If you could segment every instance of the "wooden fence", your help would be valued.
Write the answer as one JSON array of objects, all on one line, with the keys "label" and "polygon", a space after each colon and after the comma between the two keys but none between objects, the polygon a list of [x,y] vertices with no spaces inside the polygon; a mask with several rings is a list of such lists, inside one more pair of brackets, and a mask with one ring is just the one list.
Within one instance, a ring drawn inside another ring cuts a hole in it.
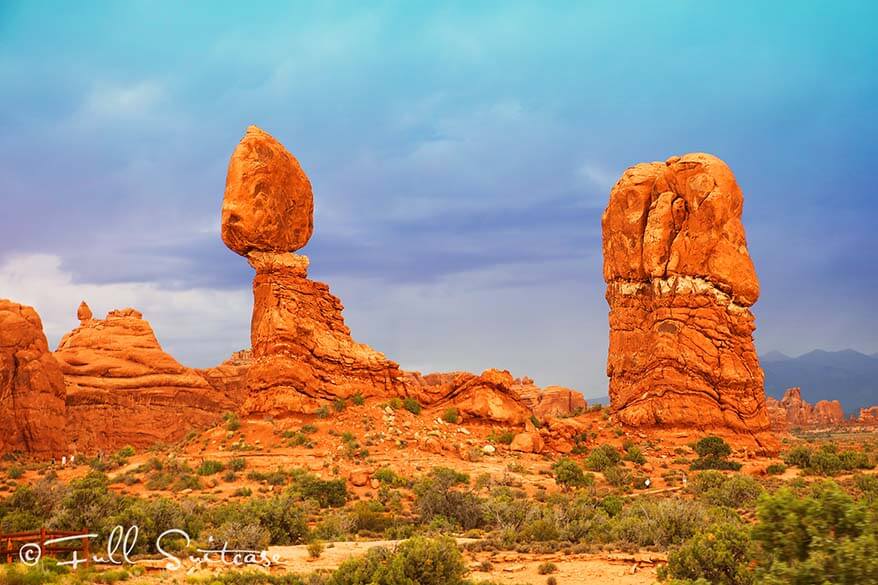
[{"label": "wooden fence", "polygon": [[[23,547],[30,545],[39,545],[38,558],[49,556],[55,557],[60,554],[71,554],[75,551],[81,553],[79,557],[87,562],[90,561],[90,539],[88,535],[82,532],[76,532],[62,531],[43,528],[37,531],[13,533],[9,534],[0,534],[0,562],[12,563],[19,560],[20,552]],[[80,544],[76,544],[77,540],[71,540],[47,545],[46,542],[54,539],[80,536]]]}]

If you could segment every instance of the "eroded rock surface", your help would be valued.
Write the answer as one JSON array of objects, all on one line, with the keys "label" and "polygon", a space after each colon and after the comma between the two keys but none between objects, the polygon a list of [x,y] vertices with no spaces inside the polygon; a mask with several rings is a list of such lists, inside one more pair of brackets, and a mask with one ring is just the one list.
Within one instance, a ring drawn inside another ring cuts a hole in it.
[{"label": "eroded rock surface", "polygon": [[753,437],[757,443],[771,441],[763,385],[763,375],[753,343],[754,318],[749,309],[759,296],[759,284],[747,247],[741,218],[743,196],[730,169],[718,158],[705,154],[691,154],[661,162],[639,164],[626,170],[612,190],[602,221],[606,296],[610,309],[610,339],[608,359],[609,391],[614,413],[627,426],[725,429]]},{"label": "eroded rock surface", "polygon": [[49,350],[40,317],[33,308],[0,298],[0,453],[22,452],[46,457],[67,455],[65,389],[61,368]]},{"label": "eroded rock surface", "polygon": [[216,422],[223,412],[235,409],[237,405],[228,397],[213,387],[196,371],[183,366],[162,349],[149,323],[133,308],[109,311],[106,319],[89,319],[63,337],[54,355],[60,363],[67,389],[68,430],[75,448],[81,451],[111,450],[127,445],[142,447],[161,442],[168,443],[180,439],[193,429],[202,428]]}]

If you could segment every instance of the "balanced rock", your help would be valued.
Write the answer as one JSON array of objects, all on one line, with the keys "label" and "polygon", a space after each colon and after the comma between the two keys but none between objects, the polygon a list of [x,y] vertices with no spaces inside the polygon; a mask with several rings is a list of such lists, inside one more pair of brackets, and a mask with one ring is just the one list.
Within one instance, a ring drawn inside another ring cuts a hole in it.
[{"label": "balanced rock", "polygon": [[0,299],[0,454],[18,451],[45,457],[66,455],[67,451],[65,389],[61,368],[49,350],[47,341],[43,331],[41,319],[34,309],[8,300]]},{"label": "balanced rock", "polygon": [[82,324],[93,319],[93,314],[90,308],[87,303],[83,300],[80,304],[77,311],[77,317],[81,324]]},{"label": "balanced rock", "polygon": [[68,430],[77,449],[89,452],[126,446],[143,447],[160,442],[167,443],[180,439],[194,428],[203,428],[217,421],[223,412],[235,409],[234,402],[213,387],[196,371],[183,366],[162,349],[150,325],[137,310],[129,309],[110,311],[105,319],[89,319],[63,337],[55,353],[64,375],[67,391]]},{"label": "balanced rock", "polygon": [[759,296],[759,283],[747,247],[741,216],[744,196],[725,162],[709,154],[691,154],[661,162],[639,164],[626,170],[612,190],[602,221],[606,296],[610,309],[610,340],[608,358],[609,392],[614,413],[623,424],[638,427],[669,427],[724,430],[754,439],[757,446],[773,441],[770,436],[761,369],[752,339],[756,321],[749,309]]},{"label": "balanced rock", "polygon": [[230,249],[245,256],[254,251],[271,252],[293,252],[305,246],[313,233],[313,198],[311,184],[298,162],[284,146],[267,133],[255,126],[250,126],[232,155],[229,163],[222,212],[222,239]]}]

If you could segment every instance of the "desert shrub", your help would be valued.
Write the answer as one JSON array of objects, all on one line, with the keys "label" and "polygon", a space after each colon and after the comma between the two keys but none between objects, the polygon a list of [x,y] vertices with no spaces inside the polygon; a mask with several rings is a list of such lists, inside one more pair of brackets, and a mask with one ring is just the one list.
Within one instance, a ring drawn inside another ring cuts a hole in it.
[{"label": "desert shrub", "polygon": [[868,475],[859,473],[854,476],[853,481],[854,486],[861,492],[866,499],[870,500],[874,500],[878,499],[878,476],[874,475]]},{"label": "desert shrub", "polygon": [[329,408],[325,404],[316,410],[315,413],[320,419],[325,419],[329,418],[330,414]]},{"label": "desert shrub", "polygon": [[[576,461],[566,458],[560,458],[552,467],[556,483],[566,489],[581,487],[587,485],[588,481],[582,468]],[[593,484],[593,476],[590,477]]]},{"label": "desert shrub", "polygon": [[221,462],[213,460],[203,460],[196,470],[197,475],[206,476],[213,475],[221,472],[226,468]]},{"label": "desert shrub", "polygon": [[621,460],[621,456],[618,450],[611,445],[599,445],[592,450],[588,455],[585,461],[586,467],[592,471],[603,471],[618,464]]},{"label": "desert shrub", "polygon": [[350,520],[351,531],[357,533],[363,532],[374,533],[382,533],[387,529],[392,519],[386,514],[384,505],[380,501],[370,500],[357,502],[352,506],[348,513]]},{"label": "desert shrub", "polygon": [[227,431],[234,432],[240,429],[240,422],[237,415],[231,412],[228,412],[223,415],[226,425],[225,424]]},{"label": "desert shrub", "polygon": [[354,394],[351,398],[351,402],[355,405],[358,406],[362,406],[365,402],[365,398],[360,393],[356,393],[358,394]]},{"label": "desert shrub", "polygon": [[484,510],[484,502],[468,488],[469,476],[447,468],[437,467],[432,470],[430,474],[418,480],[413,487],[415,494],[415,507],[422,523],[428,523],[440,517],[452,522],[465,530],[482,527],[485,523]]},{"label": "desert shrub", "polygon": [[68,530],[80,530],[85,529],[102,534],[106,533],[104,529],[107,524],[108,517],[116,514],[119,510],[120,498],[108,490],[108,479],[105,474],[95,471],[91,471],[84,477],[71,481],[67,488],[59,509],[52,520],[52,524],[59,529]]},{"label": "desert shrub", "polygon": [[373,477],[379,481],[382,484],[393,487],[407,487],[409,483],[407,480],[397,474],[394,470],[389,467],[381,467],[373,473]]},{"label": "desert shrub", "polygon": [[268,542],[273,545],[290,545],[304,542],[308,534],[308,528],[304,514],[291,495],[283,495],[262,499],[250,500],[243,504],[239,503],[222,505],[211,510],[211,523],[218,527],[229,526],[240,530],[240,534],[256,538],[263,533],[247,527],[257,524],[268,534]]},{"label": "desert shrub", "polygon": [[544,562],[539,565],[537,569],[538,574],[543,575],[547,575],[558,571],[558,566],[551,562]]},{"label": "desert shrub", "polygon": [[764,490],[761,484],[754,478],[739,474],[725,475],[717,471],[710,470],[699,473],[695,475],[689,485],[689,490],[704,501],[712,505],[739,508],[752,504]]},{"label": "desert shrub", "polygon": [[415,537],[400,544],[393,550],[381,547],[372,548],[362,557],[346,561],[328,578],[327,585],[462,585],[466,568],[461,554],[453,540],[447,537],[433,539]]},{"label": "desert shrub", "polygon": [[707,583],[721,585],[750,585],[756,582],[750,564],[754,557],[754,548],[747,528],[739,524],[727,522],[713,525],[697,534],[678,548],[669,553],[667,566],[659,569],[659,577],[663,580],[670,576],[684,583]]},{"label": "desert shrub", "polygon": [[318,540],[314,540],[307,545],[307,549],[309,557],[313,559],[318,559],[322,554],[325,548],[322,542]]},{"label": "desert shrub", "polygon": [[135,456],[136,452],[133,446],[127,445],[118,450],[115,454],[115,456],[122,459],[126,459]]},{"label": "desert shrub", "polygon": [[630,461],[638,465],[642,465],[647,462],[639,446],[634,445],[630,445],[626,450],[624,458],[625,460]]},{"label": "desert shrub", "polygon": [[305,434],[312,434],[316,433],[318,429],[315,425],[311,424],[306,424],[301,427],[300,431]]},{"label": "desert shrub", "polygon": [[504,444],[508,445],[511,444],[514,438],[515,434],[513,431],[507,429],[502,431],[492,431],[487,437],[489,441],[493,443]]},{"label": "desert shrub", "polygon": [[229,469],[235,472],[243,471],[246,467],[246,458],[234,458],[229,461]]},{"label": "desert shrub", "polygon": [[337,398],[333,403],[333,407],[336,412],[341,412],[345,410],[347,406],[346,400],[342,398]]},{"label": "desert shrub", "polygon": [[416,415],[420,414],[422,408],[419,402],[415,399],[411,397],[407,397],[403,399],[403,408],[411,413]]},{"label": "desert shrub", "polygon": [[334,508],[344,506],[348,498],[346,483],[343,479],[329,480],[324,480],[313,475],[309,474],[303,474],[296,478],[292,489],[300,495],[303,499],[312,499],[317,501],[321,508]]},{"label": "desert shrub", "polygon": [[752,532],[753,538],[760,546],[759,565],[756,578],[765,583],[829,583],[847,585],[878,582],[878,556],[876,552],[878,537],[878,506],[874,502],[856,501],[833,482],[827,481],[813,486],[809,494],[799,498],[791,489],[783,488],[773,494],[762,496],[757,506],[757,523]]},{"label": "desert shrub", "polygon": [[805,469],[811,466],[812,449],[803,445],[799,445],[782,454],[782,458],[787,465]]},{"label": "desert shrub", "polygon": [[177,478],[172,487],[172,491],[197,490],[202,488],[200,480],[196,476],[189,474],[183,474]]},{"label": "desert shrub", "polygon": [[459,413],[458,408],[450,407],[443,412],[441,417],[444,422],[455,424],[459,421]]},{"label": "desert shrub", "polygon": [[779,464],[775,463],[777,464],[772,464],[766,467],[766,473],[769,475],[779,475],[784,473],[787,468],[785,464]]},{"label": "desert shrub", "polygon": [[220,543],[226,543],[229,549],[265,550],[271,544],[272,538],[270,531],[257,520],[235,518],[224,523],[217,528],[212,536]]},{"label": "desert shrub", "polygon": [[24,470],[21,466],[15,465],[11,465],[7,470],[7,478],[15,480],[19,479],[24,475]]},{"label": "desert shrub", "polygon": [[633,485],[635,478],[629,470],[623,467],[614,465],[604,469],[604,477],[610,485],[617,488],[621,488]]},{"label": "desert shrub", "polygon": [[633,544],[639,546],[654,546],[665,547],[681,543],[689,538],[707,523],[708,515],[703,505],[677,498],[667,498],[663,499],[641,499],[636,503],[626,507],[615,517],[611,530],[613,538],[619,542]]},{"label": "desert shrub", "polygon": [[731,448],[725,440],[719,437],[709,436],[699,440],[693,448],[699,457],[691,464],[690,468],[694,470],[732,470],[736,471],[741,468],[741,464],[727,459],[731,454]]}]

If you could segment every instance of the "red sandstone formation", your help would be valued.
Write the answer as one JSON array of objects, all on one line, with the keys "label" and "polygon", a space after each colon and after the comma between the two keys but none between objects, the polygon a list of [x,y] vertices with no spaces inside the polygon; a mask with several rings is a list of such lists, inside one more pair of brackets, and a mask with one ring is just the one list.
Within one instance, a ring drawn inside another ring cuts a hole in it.
[{"label": "red sandstone formation", "polygon": [[402,394],[402,374],[397,365],[378,352],[353,340],[341,314],[343,306],[326,285],[307,279],[308,258],[292,253],[306,244],[313,230],[313,199],[310,183],[295,158],[276,139],[252,125],[231,157],[224,196],[222,224],[223,239],[230,249],[246,257],[256,271],[254,282],[254,306],[251,330],[253,361],[249,369],[246,382],[250,395],[242,410],[248,414],[269,414],[277,416],[293,412],[314,412],[327,400],[359,394],[365,397]]},{"label": "red sandstone formation", "polygon": [[236,404],[240,404],[247,398],[247,374],[252,363],[252,352],[248,350],[242,350],[233,353],[228,360],[212,368],[194,370],[201,376],[216,390]]},{"label": "red sandstone formation", "polygon": [[611,192],[609,202],[602,218],[604,269],[610,313],[610,342],[608,358],[609,391],[613,409],[620,421],[630,426],[695,428],[705,430],[722,429],[753,438],[761,446],[771,442],[763,385],[763,375],[753,343],[754,318],[749,309],[759,296],[759,283],[747,249],[741,217],[743,196],[730,169],[718,158],[705,154],[690,154],[660,162],[639,164],[626,170]]},{"label": "red sandstone formation", "polygon": [[40,317],[33,308],[0,298],[0,454],[18,451],[48,457],[65,455],[67,451],[64,380],[59,365],[50,353]]},{"label": "red sandstone formation", "polygon": [[814,406],[802,399],[800,388],[794,387],[786,390],[782,399],[778,401],[772,398],[767,399],[769,414],[773,428],[777,430],[785,430],[793,428],[802,428],[838,425],[845,423],[844,413],[840,402],[836,400],[832,401],[820,400]]},{"label": "red sandstone formation", "polygon": [[522,425],[529,419],[532,413],[514,387],[515,381],[509,372],[491,369],[479,375],[463,372],[435,373],[424,376],[417,372],[406,372],[406,381],[407,393],[425,406],[450,407],[456,408],[464,419],[469,418],[487,419],[512,425]]},{"label": "red sandstone formation", "polygon": [[856,420],[859,424],[868,425],[878,425],[878,406],[871,406],[869,407],[861,408],[857,417]]},{"label": "red sandstone formation", "polygon": [[142,447],[161,442],[171,442],[181,438],[192,429],[207,426],[217,421],[223,412],[235,409],[236,404],[221,392],[216,390],[197,372],[181,365],[162,349],[149,324],[138,311],[129,308],[110,312],[104,320],[87,318],[75,329],[63,337],[55,354],[64,374],[67,391],[68,430],[75,448],[81,451],[111,450],[126,445]]}]

